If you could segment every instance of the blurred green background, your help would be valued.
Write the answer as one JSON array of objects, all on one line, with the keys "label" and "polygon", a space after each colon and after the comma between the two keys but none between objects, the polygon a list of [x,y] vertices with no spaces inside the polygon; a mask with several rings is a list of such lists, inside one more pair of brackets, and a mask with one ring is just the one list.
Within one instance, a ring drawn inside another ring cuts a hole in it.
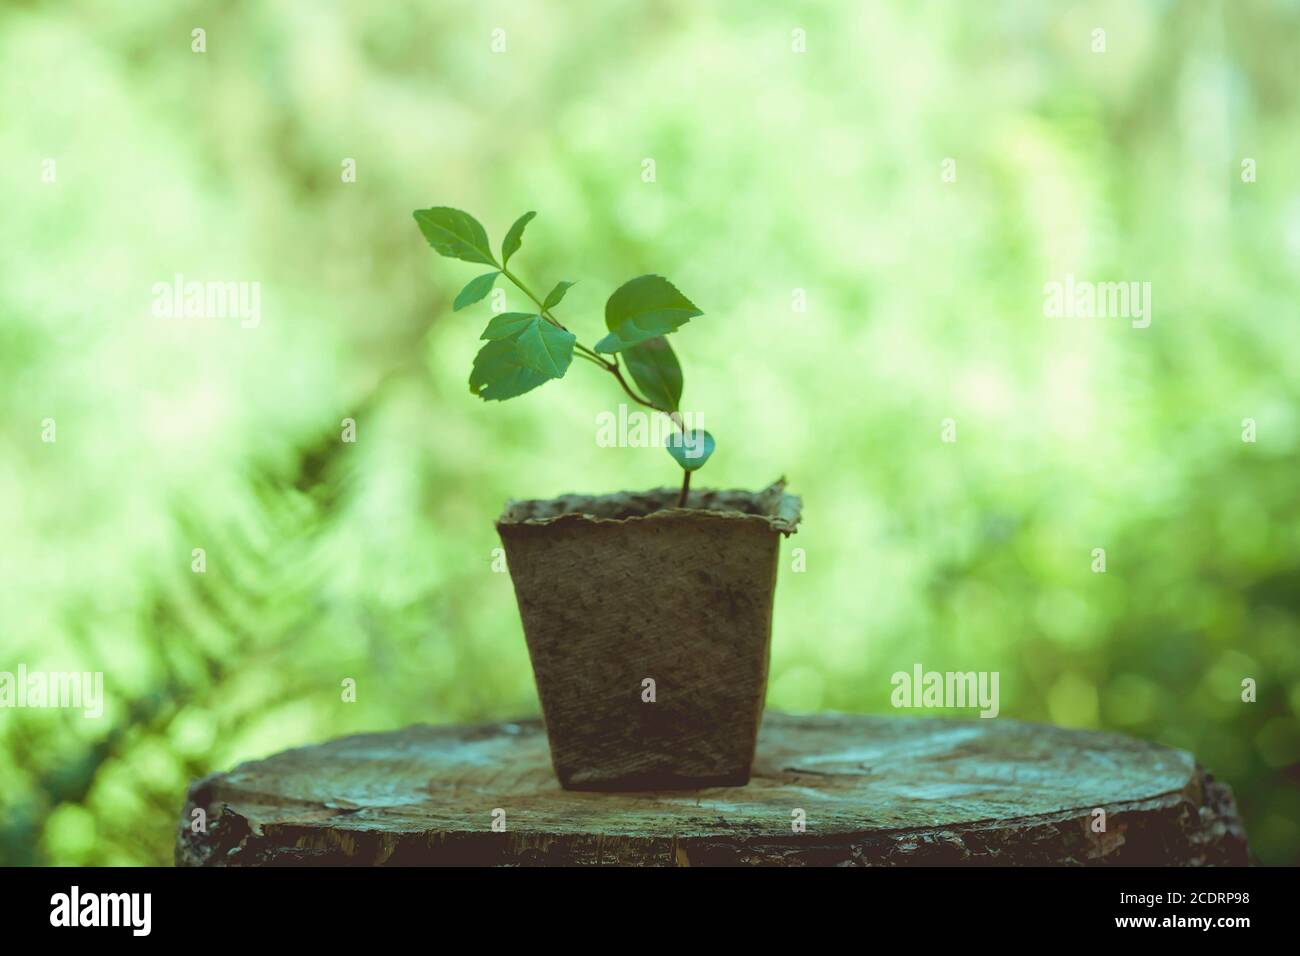
[{"label": "blurred green background", "polygon": [[[1300,334],[1300,183],[1300,7],[1280,0],[1097,2],[612,3],[141,3],[100,0],[0,7],[0,400],[0,669],[103,670],[109,706],[98,722],[59,710],[0,710],[0,862],[23,864],[166,864],[187,782],[240,761],[349,732],[537,713],[535,691],[508,575],[492,573],[493,521],[505,499],[674,485],[681,473],[661,449],[598,448],[594,417],[621,399],[610,377],[577,362],[565,380],[500,406],[473,399],[465,385],[487,304],[453,315],[449,300],[480,268],[436,257],[410,219],[413,208],[446,203],[475,213],[496,243],[520,212],[539,210],[512,265],[535,287],[579,279],[559,312],[587,345],[603,334],[603,299],[629,276],[663,272],[706,312],[673,339],[686,371],[685,409],[702,412],[720,447],[696,485],[759,488],[784,473],[804,500],[804,527],[783,548],[768,706],[890,713],[891,673],[912,668],[1000,671],[1002,717],[1120,730],[1189,750],[1235,789],[1257,857],[1273,864],[1300,859]],[[1152,282],[1153,323],[1044,317],[1042,287],[1065,276]],[[151,286],[180,272],[189,279],[261,282],[261,323],[155,318]],[[1259,681],[1258,702],[1240,701],[1244,677]],[[806,549],[807,572],[791,573],[791,548]],[[193,28],[206,29],[207,53],[190,52]],[[1258,182],[1241,182],[1242,159],[1256,159]],[[357,420],[356,444],[339,441],[346,417]],[[1258,442],[1242,442],[1242,419],[1257,421]],[[943,419],[956,419],[958,441],[941,442]],[[207,573],[190,571],[196,547],[207,550]],[[1107,549],[1107,573],[1091,572],[1096,547]],[[339,700],[347,677],[357,680],[357,703]]]}]

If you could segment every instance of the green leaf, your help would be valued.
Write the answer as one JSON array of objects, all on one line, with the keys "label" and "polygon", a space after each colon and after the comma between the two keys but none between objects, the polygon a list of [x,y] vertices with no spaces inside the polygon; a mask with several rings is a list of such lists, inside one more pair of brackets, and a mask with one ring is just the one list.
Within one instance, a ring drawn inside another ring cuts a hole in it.
[{"label": "green leaf", "polygon": [[704,430],[692,430],[684,433],[675,433],[665,444],[666,449],[685,471],[695,471],[702,467],[715,450],[716,444],[710,433]]},{"label": "green leaf", "polygon": [[512,312],[498,314],[492,318],[481,336],[481,340],[490,340],[513,339],[527,327],[533,320],[538,318],[537,314]]},{"label": "green leaf", "polygon": [[[563,377],[571,363],[576,336],[535,314],[515,313],[504,313],[494,317],[483,332],[482,339],[509,345],[519,365],[524,368],[542,374],[546,379]],[[504,349],[487,352],[486,347],[479,354],[495,360],[504,355]],[[475,385],[472,377],[471,388]]]},{"label": "green leaf", "polygon": [[493,266],[497,264],[492,254],[486,233],[482,225],[468,213],[448,207],[433,207],[428,209],[416,210],[413,214],[421,231],[429,243],[440,255]]},{"label": "green leaf", "polygon": [[575,282],[563,281],[559,281],[546,297],[543,304],[543,310],[549,310],[561,302],[569,288],[576,284]]},{"label": "green leaf", "polygon": [[488,341],[476,355],[469,380],[470,392],[485,400],[506,400],[526,393],[550,380],[551,376],[525,366],[520,357],[515,341],[511,339]]},{"label": "green leaf", "polygon": [[462,289],[453,302],[453,311],[457,311],[481,300],[490,292],[499,273],[494,271],[480,276],[472,280]]},{"label": "green leaf", "polygon": [[666,279],[657,275],[645,275],[630,280],[614,292],[606,303],[605,316],[609,334],[597,343],[595,351],[605,353],[615,353],[652,338],[672,332],[692,318],[704,314]]},{"label": "green leaf", "polygon": [[519,356],[524,366],[558,379],[565,374],[571,362],[576,336],[569,332],[538,316],[515,339]]},{"label": "green leaf", "polygon": [[537,214],[533,211],[529,211],[524,214],[511,226],[502,243],[502,252],[503,266],[508,263],[509,259],[521,248],[523,231],[527,225]]},{"label": "green leaf", "polygon": [[666,338],[659,336],[623,350],[623,358],[632,377],[647,399],[661,408],[670,411],[678,410],[683,388],[683,375],[679,362]]}]

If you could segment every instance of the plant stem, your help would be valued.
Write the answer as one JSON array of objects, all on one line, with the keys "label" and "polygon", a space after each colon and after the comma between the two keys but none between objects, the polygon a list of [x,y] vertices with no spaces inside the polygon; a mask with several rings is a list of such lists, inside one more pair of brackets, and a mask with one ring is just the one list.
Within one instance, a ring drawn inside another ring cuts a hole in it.
[{"label": "plant stem", "polygon": [[[580,343],[575,343],[575,351],[583,357],[613,374],[625,393],[637,403],[649,408],[668,414],[668,410],[662,408],[637,394],[626,381],[616,360],[610,362]],[[512,272],[502,265],[501,272],[537,305],[540,315],[562,330],[569,331],[543,305],[542,301]],[[680,423],[674,416],[673,421],[680,427]]]},{"label": "plant stem", "polygon": [[[686,432],[684,422],[679,414],[659,406],[637,394],[624,378],[616,353],[613,360],[607,360],[597,353],[575,341],[574,349],[579,356],[611,373],[628,396],[639,404],[667,415],[685,437]],[[569,331],[544,306],[542,301],[513,273],[502,264],[500,271],[530,299],[535,303],[541,316],[562,330]],[[683,482],[677,505],[680,509],[685,507],[689,491],[691,472],[683,468]]]},{"label": "plant stem", "polygon": [[[615,363],[605,363],[605,367],[613,374],[620,385],[629,396],[635,401],[649,408],[668,414],[667,410],[662,408],[639,396],[634,392],[623,377],[620,367]],[[672,420],[676,421],[676,417]]]},{"label": "plant stem", "polygon": [[558,327],[567,331],[564,326],[555,319],[543,306],[543,302],[513,273],[504,266],[502,266],[500,271],[537,305],[540,314]]},{"label": "plant stem", "polygon": [[589,356],[582,353],[578,353],[578,357],[586,359],[602,368],[605,368],[605,365],[597,359],[593,359]]}]

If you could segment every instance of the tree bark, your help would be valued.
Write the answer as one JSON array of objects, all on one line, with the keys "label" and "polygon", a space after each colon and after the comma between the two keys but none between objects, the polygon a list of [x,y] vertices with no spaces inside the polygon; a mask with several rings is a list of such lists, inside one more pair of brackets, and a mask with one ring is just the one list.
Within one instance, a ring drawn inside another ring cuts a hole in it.
[{"label": "tree bark", "polygon": [[[1009,721],[769,713],[763,723],[752,780],[744,787],[614,794],[564,791],[554,777],[544,731],[537,720],[470,726],[415,726],[389,733],[359,735],[286,752],[196,781],[189,790],[176,845],[176,865],[1041,865],[1243,865],[1249,862],[1246,838],[1229,788],[1202,770],[1190,754],[1119,735]],[[195,823],[196,807],[207,815],[202,830]]]}]

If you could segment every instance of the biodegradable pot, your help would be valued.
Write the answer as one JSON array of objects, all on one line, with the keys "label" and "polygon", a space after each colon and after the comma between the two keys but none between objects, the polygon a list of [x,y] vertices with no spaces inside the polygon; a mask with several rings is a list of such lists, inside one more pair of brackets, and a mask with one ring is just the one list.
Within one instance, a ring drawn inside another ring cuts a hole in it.
[{"label": "biodegradable pot", "polygon": [[686,508],[676,508],[678,489],[510,502],[496,526],[504,545],[538,689],[554,769],[563,788],[581,790],[673,789],[748,783],[765,696],[780,535],[794,533],[800,517],[800,499],[784,493],[783,479],[761,492],[699,490],[690,492]]}]

